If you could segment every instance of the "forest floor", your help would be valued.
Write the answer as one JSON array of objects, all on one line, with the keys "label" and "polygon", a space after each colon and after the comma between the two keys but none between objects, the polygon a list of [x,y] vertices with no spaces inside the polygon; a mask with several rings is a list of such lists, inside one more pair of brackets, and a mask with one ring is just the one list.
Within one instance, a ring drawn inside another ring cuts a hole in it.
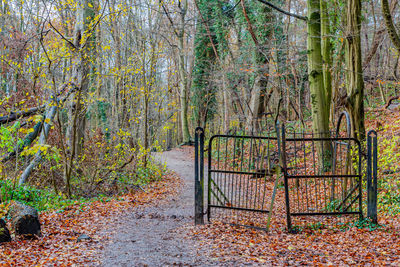
[{"label": "forest floor", "polygon": [[[253,266],[278,265],[387,265],[400,266],[400,216],[384,212],[379,215],[380,228],[372,230],[354,223],[342,228],[317,225],[312,229],[305,229],[297,234],[289,234],[286,230],[284,200],[284,193],[282,187],[278,191],[270,232],[229,225],[215,219],[203,226],[193,226],[193,148],[185,147],[155,155],[158,161],[165,162],[171,172],[163,179],[146,186],[144,190],[105,201],[96,201],[91,203],[74,205],[61,212],[54,211],[44,212],[41,215],[43,237],[33,240],[17,240],[0,246],[0,266],[54,266],[66,266],[70,265],[87,266],[238,266],[249,265]],[[380,128],[379,135],[388,140],[400,134],[400,113],[392,114],[368,114],[373,117],[368,124],[368,128]],[[77,241],[82,234],[89,236],[90,240]],[[375,118],[386,118],[379,121]],[[268,186],[273,187],[273,181]],[[386,123],[391,126],[385,128]]]},{"label": "forest floor", "polygon": [[[13,242],[0,244],[0,266],[139,266],[170,265],[192,265],[196,257],[195,243],[184,240],[184,232],[175,231],[178,226],[191,222],[192,218],[191,212],[193,208],[191,185],[187,183],[183,183],[181,178],[171,172],[160,181],[157,181],[144,187],[144,191],[139,190],[130,194],[109,199],[95,201],[91,203],[78,203],[60,211],[46,211],[39,214],[42,225],[42,236],[33,240],[27,240],[15,238]],[[187,179],[193,178],[188,174],[193,172],[190,166],[185,167],[186,163],[185,158],[173,158],[176,152],[172,151],[162,155],[175,162],[171,169],[182,169],[180,176]],[[179,152],[180,157],[186,155]]]},{"label": "forest floor", "polygon": [[[216,219],[202,226],[193,226],[193,171],[192,148],[184,148],[163,153],[159,160],[166,163],[167,167],[179,175],[182,179],[183,184],[175,195],[154,206],[149,206],[138,209],[132,214],[118,222],[119,226],[111,237],[112,241],[105,250],[106,260],[102,263],[108,266],[236,266],[323,265],[339,266],[348,265],[400,265],[400,216],[380,215],[381,228],[376,229],[370,229],[353,221],[344,227],[335,227],[323,226],[316,224],[314,229],[305,229],[297,234],[289,234],[286,229],[283,187],[279,189],[270,232],[226,224]],[[269,187],[273,188],[273,182],[270,182]]]},{"label": "forest floor", "polygon": [[193,161],[190,154],[191,148],[184,147],[165,152],[161,154],[156,154],[155,157],[158,161],[166,164],[167,168],[177,174],[180,178],[181,184],[177,187],[177,191],[160,201],[154,201],[153,203],[136,208],[133,212],[119,218],[114,224],[111,236],[109,232],[103,233],[110,238],[111,242],[106,246],[103,255],[103,266],[197,266],[214,265],[212,260],[207,258],[208,251],[208,247],[204,246],[199,247],[197,242],[191,238],[187,238],[191,233],[187,227],[193,223],[194,198],[194,179],[193,175],[194,171]]}]

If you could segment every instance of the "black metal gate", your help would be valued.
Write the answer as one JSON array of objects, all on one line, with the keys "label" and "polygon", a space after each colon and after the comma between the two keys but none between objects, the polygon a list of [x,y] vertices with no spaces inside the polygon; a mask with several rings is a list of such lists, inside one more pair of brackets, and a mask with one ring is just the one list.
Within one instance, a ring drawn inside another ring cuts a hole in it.
[{"label": "black metal gate", "polygon": [[[276,126],[276,131],[266,133],[262,136],[230,135],[214,135],[209,140],[208,147],[207,178],[204,182],[204,131],[200,128],[196,128],[195,151],[196,165],[195,169],[196,187],[195,194],[196,204],[195,212],[196,224],[203,224],[203,217],[206,213],[209,220],[216,215],[225,222],[238,225],[244,225],[259,228],[268,228],[270,220],[270,212],[277,191],[278,181],[278,176],[282,169],[285,193],[287,226],[289,231],[294,230],[293,217],[310,221],[312,217],[316,220],[328,220],[327,217],[334,217],[352,215],[363,217],[362,198],[363,157],[361,144],[358,139],[350,138],[350,122],[348,114],[344,113],[340,116],[336,132],[332,133],[318,134],[292,131],[288,131],[284,126]],[[374,135],[374,143],[369,137],[367,166],[368,182],[368,216],[376,222],[376,168],[377,149],[376,144],[376,132],[371,132],[368,136]],[[340,129],[343,118],[346,118],[347,132]],[[206,212],[204,212],[204,192],[207,192],[206,203]],[[269,216],[266,224],[266,215]]]},{"label": "black metal gate", "polygon": [[[280,145],[275,131],[261,136],[233,135],[214,135],[209,140],[207,151],[208,155],[207,178],[205,184],[203,174],[198,169],[199,167],[195,167],[196,181],[196,192],[204,191],[198,187],[207,185],[207,212],[206,212],[208,220],[215,216],[227,223],[249,226],[259,228],[265,228],[265,215],[269,213],[271,201],[276,192],[271,186],[271,183],[267,183],[280,169],[279,161],[280,157],[279,149]],[[200,166],[204,165],[202,158],[202,152],[200,148],[204,142],[201,137],[204,137],[203,130],[199,127],[196,131],[196,137],[195,142],[196,146],[195,153],[196,166]],[[197,194],[196,202],[199,208],[204,199]],[[195,223],[201,223],[201,219],[197,219]],[[200,214],[200,207],[196,214]]]},{"label": "black metal gate", "polygon": [[292,229],[292,216],[299,216],[344,215],[357,215],[362,219],[362,199],[361,144],[357,139],[351,138],[339,138],[319,137],[309,136],[305,134],[300,135],[295,133],[288,137],[283,129],[282,147],[283,155],[283,166],[287,219],[287,225],[290,232]]},{"label": "black metal gate", "polygon": [[222,217],[229,222],[235,224],[247,225],[264,228],[262,223],[258,223],[254,212],[259,213],[268,213],[271,196],[271,188],[267,188],[267,180],[274,175],[279,164],[279,151],[276,137],[249,136],[217,135],[210,139],[208,147],[208,184],[207,213],[209,221],[212,216],[211,211],[216,209],[229,210],[229,213]]},{"label": "black metal gate", "polygon": [[[339,118],[336,131],[332,133],[311,133],[288,131],[282,126],[282,166],[284,177],[287,225],[289,231],[294,231],[292,220],[293,216],[310,224],[315,222],[322,223],[326,222],[333,223],[334,218],[339,220],[348,215],[357,215],[361,220],[363,216],[363,174],[366,173],[363,168],[363,151],[359,139],[350,138],[351,124],[348,112],[343,112]],[[376,131],[371,131],[368,135],[367,153],[368,159],[367,164],[367,182],[368,207],[368,216],[376,223],[377,189],[377,141]],[[374,133],[374,146],[372,146],[371,137]]]}]

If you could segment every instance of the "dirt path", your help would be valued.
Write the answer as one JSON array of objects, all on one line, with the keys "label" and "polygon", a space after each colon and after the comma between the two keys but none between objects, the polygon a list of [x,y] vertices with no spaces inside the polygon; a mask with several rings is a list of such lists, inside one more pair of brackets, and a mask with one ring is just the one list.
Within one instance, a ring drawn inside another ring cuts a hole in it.
[{"label": "dirt path", "polygon": [[109,266],[211,266],[210,261],[205,260],[204,251],[200,252],[196,248],[195,240],[185,239],[186,232],[182,226],[193,224],[194,196],[193,187],[193,162],[189,154],[182,149],[176,149],[156,155],[157,160],[161,162],[165,162],[168,168],[179,175],[184,183],[177,196],[171,196],[161,203],[150,206],[137,208],[134,213],[130,214],[125,217],[118,220],[113,228],[114,232],[111,237],[111,241],[105,249],[103,265]]}]

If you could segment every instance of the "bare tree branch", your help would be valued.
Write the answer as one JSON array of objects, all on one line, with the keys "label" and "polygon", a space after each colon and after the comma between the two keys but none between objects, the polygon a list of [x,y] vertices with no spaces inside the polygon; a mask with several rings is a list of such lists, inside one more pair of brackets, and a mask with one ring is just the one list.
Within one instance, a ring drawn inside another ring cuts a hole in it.
[{"label": "bare tree branch", "polygon": [[257,1],[266,5],[284,14],[289,16],[294,17],[301,20],[306,21],[308,20],[308,18],[304,16],[299,15],[286,11],[280,8],[265,0],[257,0]]}]

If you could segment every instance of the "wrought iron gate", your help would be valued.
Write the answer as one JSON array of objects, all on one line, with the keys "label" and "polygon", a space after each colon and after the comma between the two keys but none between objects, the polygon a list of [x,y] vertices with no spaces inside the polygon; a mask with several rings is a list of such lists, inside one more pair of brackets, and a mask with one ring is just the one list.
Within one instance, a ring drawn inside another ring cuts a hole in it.
[{"label": "wrought iron gate", "polygon": [[[295,231],[292,221],[293,216],[310,224],[314,222],[329,221],[335,217],[340,220],[347,215],[357,215],[361,220],[363,216],[363,177],[364,172],[363,165],[362,147],[359,140],[350,137],[351,125],[350,118],[347,112],[343,112],[339,118],[335,132],[318,134],[301,132],[288,131],[282,126],[282,166],[284,177],[287,225],[289,231]],[[367,152],[368,160],[366,165],[367,169],[367,177],[368,215],[373,222],[377,222],[377,170],[377,136],[375,131],[371,131],[368,135]],[[371,135],[374,135],[374,147],[372,143]],[[310,216],[320,217],[311,220]]]},{"label": "wrought iron gate", "polygon": [[267,179],[275,174],[279,164],[279,151],[276,137],[246,136],[222,135],[215,135],[210,139],[208,147],[208,186],[207,211],[208,219],[212,218],[211,209],[222,209],[236,212],[230,212],[228,216],[223,216],[225,220],[230,220],[230,223],[254,226],[263,228],[263,224],[258,224],[253,213],[268,213],[269,202],[271,190],[267,186]]},{"label": "wrought iron gate", "polygon": [[282,135],[283,167],[288,231],[292,231],[292,216],[350,215],[353,214],[362,218],[362,169],[361,144],[357,139],[351,138],[337,138],[309,136],[305,134],[293,134],[288,138],[283,128]]},{"label": "wrought iron gate", "polygon": [[[214,135],[209,140],[208,146],[207,179],[204,181],[204,131],[200,128],[196,128],[195,151],[195,176],[196,181],[195,186],[195,221],[197,225],[203,223],[203,216],[207,214],[208,220],[216,215],[225,222],[240,225],[265,228],[266,216],[270,211],[276,191],[278,179],[275,179],[275,184],[268,182],[282,171],[283,175],[287,226],[289,231],[294,231],[293,218],[303,218],[319,220],[334,217],[352,215],[363,217],[362,198],[363,157],[361,144],[358,139],[350,138],[350,121],[347,114],[343,113],[339,119],[336,132],[332,133],[318,134],[292,131],[276,126],[276,131],[267,133],[263,136],[229,135]],[[368,216],[376,221],[377,168],[376,163],[377,153],[376,132],[369,133],[367,170],[368,186]],[[340,129],[345,118],[347,131]],[[208,193],[205,206],[204,192]],[[370,136],[374,135],[373,143]],[[204,206],[208,207],[204,213]]]},{"label": "wrought iron gate", "polygon": [[[204,134],[201,128],[196,129],[195,150],[196,170],[196,192],[200,192],[204,189],[197,189],[206,184],[207,200],[207,216],[208,220],[217,215],[222,220],[228,223],[239,225],[244,225],[259,228],[265,228],[265,214],[269,213],[270,203],[273,194],[275,193],[268,182],[276,174],[280,167],[279,160],[279,142],[276,133],[272,132],[263,136],[229,135],[214,135],[209,140],[207,151],[208,155],[207,178],[204,183],[204,174],[197,169],[204,164],[201,148],[203,143],[202,138]],[[201,216],[200,206],[204,199],[197,194],[198,209],[196,218]],[[201,223],[201,219],[197,219],[195,223]]]}]

